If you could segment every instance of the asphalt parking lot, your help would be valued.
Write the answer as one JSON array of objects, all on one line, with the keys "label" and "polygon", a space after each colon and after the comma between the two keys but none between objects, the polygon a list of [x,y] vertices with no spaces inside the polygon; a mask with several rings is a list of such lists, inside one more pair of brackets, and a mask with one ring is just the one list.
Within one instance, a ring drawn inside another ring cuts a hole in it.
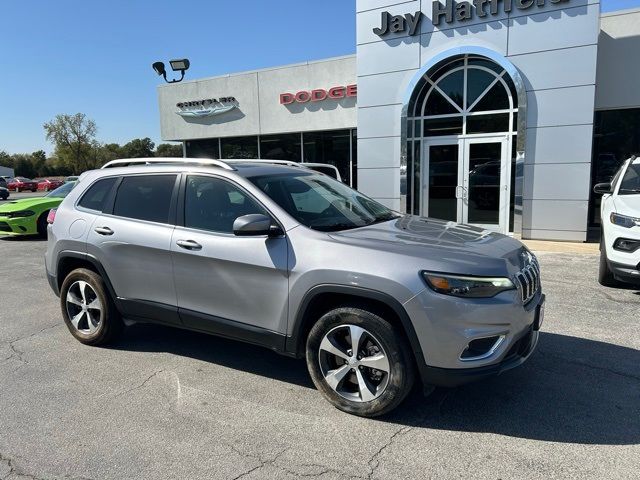
[{"label": "asphalt parking lot", "polygon": [[316,477],[321,479],[580,478],[638,478],[640,463],[640,291],[606,289],[596,284],[597,256],[586,254],[539,254],[548,304],[539,349],[525,366],[488,381],[453,390],[438,390],[426,400],[416,393],[394,413],[377,421],[358,418],[334,410],[314,389],[303,362],[286,358],[264,349],[230,341],[162,327],[139,325],[129,328],[123,338],[111,348],[85,347],[73,339],[62,322],[58,301],[46,283],[43,264],[45,241],[12,239],[0,243],[0,478],[136,479],[141,478],[248,479]]},{"label": "asphalt parking lot", "polygon": [[8,199],[4,200],[0,199],[0,205],[6,202],[25,198],[40,197],[45,196],[48,192],[41,191],[33,192],[29,191],[25,192],[17,192],[11,191]]}]

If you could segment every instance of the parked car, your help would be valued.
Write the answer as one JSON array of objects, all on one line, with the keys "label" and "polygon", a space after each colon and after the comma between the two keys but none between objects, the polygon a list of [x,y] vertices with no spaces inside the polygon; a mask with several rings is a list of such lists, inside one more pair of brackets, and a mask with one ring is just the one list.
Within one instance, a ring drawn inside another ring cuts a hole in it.
[{"label": "parked car", "polygon": [[49,191],[54,190],[59,187],[66,183],[62,181],[57,179],[53,179],[47,178],[49,179],[42,179],[38,181],[38,190],[45,191]]},{"label": "parked car", "polygon": [[79,180],[79,176],[69,176],[65,178],[65,182],[77,182]]},{"label": "parked car", "polygon": [[37,234],[43,237],[47,234],[47,217],[51,209],[56,208],[73,188],[75,187],[76,183],[67,183],[43,197],[29,198],[15,200],[4,203],[0,205],[0,236],[5,235],[33,235]]},{"label": "parked car", "polygon": [[600,249],[599,281],[602,285],[612,287],[627,284],[640,285],[640,158],[632,157],[623,163],[611,182],[597,184],[594,188],[595,193],[603,194],[601,205],[601,219],[602,231]]},{"label": "parked car", "polygon": [[313,382],[325,398],[340,410],[363,416],[379,416],[398,406],[410,391],[418,373],[427,392],[435,385],[454,386],[500,373],[521,364],[535,351],[543,318],[544,304],[538,261],[519,240],[470,226],[399,214],[326,175],[298,166],[274,165],[263,162],[184,159],[142,159],[108,163],[103,169],[89,172],[50,216],[49,237],[45,259],[48,281],[60,299],[63,318],[73,337],[87,345],[110,343],[128,322],[156,322],[259,344],[293,357],[305,358]]},{"label": "parked car", "polygon": [[17,192],[20,192],[25,190],[29,190],[33,192],[36,192],[38,188],[38,183],[32,180],[25,177],[16,177],[7,181],[7,187],[9,190],[13,190]]},{"label": "parked car", "polygon": [[8,199],[10,195],[9,191],[6,187],[0,186],[0,199],[4,200]]}]

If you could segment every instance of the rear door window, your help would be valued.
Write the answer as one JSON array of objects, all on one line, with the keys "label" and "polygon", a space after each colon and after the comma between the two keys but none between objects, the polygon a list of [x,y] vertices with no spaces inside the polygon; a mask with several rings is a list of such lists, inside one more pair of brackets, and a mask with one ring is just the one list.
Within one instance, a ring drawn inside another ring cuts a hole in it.
[{"label": "rear door window", "polygon": [[103,212],[106,205],[106,202],[110,192],[117,179],[115,176],[111,178],[105,178],[97,181],[84,193],[77,206],[96,211]]},{"label": "rear door window", "polygon": [[176,181],[176,175],[142,175],[138,176],[125,177],[119,187],[116,196],[113,213],[117,216],[161,223],[169,223],[169,215],[172,196]]}]

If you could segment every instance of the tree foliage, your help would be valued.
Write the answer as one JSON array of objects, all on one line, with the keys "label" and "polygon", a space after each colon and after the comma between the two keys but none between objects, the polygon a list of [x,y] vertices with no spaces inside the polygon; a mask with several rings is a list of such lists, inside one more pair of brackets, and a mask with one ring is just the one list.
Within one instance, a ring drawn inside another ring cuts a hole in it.
[{"label": "tree foliage", "polygon": [[97,127],[94,121],[81,112],[73,115],[65,114],[59,114],[51,121],[44,124],[46,138],[55,145],[55,156],[64,164],[76,171],[84,171],[96,167],[96,150],[99,146],[96,139]]},{"label": "tree foliage", "polygon": [[11,154],[0,150],[0,166],[5,166],[14,169],[16,175],[32,178],[52,176],[64,176],[81,173],[87,170],[100,167],[109,161],[120,158],[165,157],[183,157],[182,144],[171,144],[165,143],[158,145],[156,149],[153,141],[149,137],[133,139],[125,144],[110,143],[102,144],[96,139],[97,127],[94,121],[81,113],[73,115],[63,114],[58,115],[52,120],[44,124],[46,138],[53,143],[55,148],[52,156],[48,157],[45,152],[41,150],[28,154],[23,153]]}]

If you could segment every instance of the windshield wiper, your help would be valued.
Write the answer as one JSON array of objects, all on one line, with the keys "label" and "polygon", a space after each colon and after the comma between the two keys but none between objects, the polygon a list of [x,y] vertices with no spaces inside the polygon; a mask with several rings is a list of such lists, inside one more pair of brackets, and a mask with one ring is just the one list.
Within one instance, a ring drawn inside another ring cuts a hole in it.
[{"label": "windshield wiper", "polygon": [[365,226],[367,225],[356,225],[352,223],[335,223],[337,224],[326,225],[314,226],[310,227],[316,230],[327,232],[345,230],[353,229]]}]

